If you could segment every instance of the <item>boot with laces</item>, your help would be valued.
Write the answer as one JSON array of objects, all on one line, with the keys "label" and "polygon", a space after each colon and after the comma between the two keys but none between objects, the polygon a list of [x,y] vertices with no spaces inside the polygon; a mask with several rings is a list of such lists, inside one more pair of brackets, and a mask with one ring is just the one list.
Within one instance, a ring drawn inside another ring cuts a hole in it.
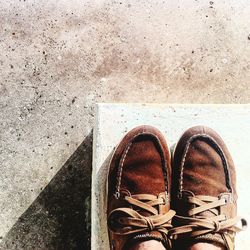
[{"label": "boot with laces", "polygon": [[195,243],[201,242],[205,242],[226,248],[228,250],[234,250],[234,245],[235,233],[239,231],[246,226],[246,221],[237,216],[237,204],[236,181],[235,169],[233,161],[225,144],[221,138],[216,132],[209,128],[201,126],[196,126],[186,131],[180,139],[176,146],[173,159],[172,169],[173,173],[172,182],[172,201],[171,206],[176,212],[176,216],[173,222],[174,227],[170,233],[176,249],[183,249]]},{"label": "boot with laces", "polygon": [[109,231],[110,249],[115,250],[122,250],[129,249],[129,247],[139,241],[156,240],[161,241],[166,248],[170,249],[171,243],[168,237],[168,232],[172,227],[171,220],[175,213],[174,211],[170,210],[170,196],[169,192],[171,183],[170,182],[171,177],[170,156],[167,144],[162,134],[156,129],[150,126],[140,126],[127,133],[117,147],[111,160],[108,179],[108,204],[107,219]]}]

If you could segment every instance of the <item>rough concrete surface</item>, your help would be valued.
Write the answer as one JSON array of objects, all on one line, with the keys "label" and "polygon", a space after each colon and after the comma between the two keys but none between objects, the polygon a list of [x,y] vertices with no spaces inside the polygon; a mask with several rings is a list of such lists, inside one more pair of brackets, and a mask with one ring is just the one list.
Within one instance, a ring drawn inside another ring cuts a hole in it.
[{"label": "rough concrete surface", "polygon": [[[195,0],[179,1],[164,1],[140,0],[136,1],[84,0],[50,0],[9,0],[0,2],[0,140],[0,164],[1,168],[0,183],[0,234],[3,249],[88,249],[90,232],[88,222],[91,178],[91,132],[93,125],[93,107],[96,102],[210,103],[249,103],[250,49],[250,6],[248,0],[216,1]],[[75,217],[69,211],[80,213]],[[68,195],[66,200],[63,193]],[[67,230],[66,224],[72,231]]]}]

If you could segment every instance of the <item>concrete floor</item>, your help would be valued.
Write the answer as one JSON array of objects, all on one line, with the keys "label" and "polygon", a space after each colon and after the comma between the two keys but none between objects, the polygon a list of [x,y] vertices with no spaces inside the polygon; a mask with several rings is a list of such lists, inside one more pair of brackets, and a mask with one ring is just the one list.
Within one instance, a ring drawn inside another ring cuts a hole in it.
[{"label": "concrete floor", "polygon": [[89,226],[89,203],[90,199],[92,132],[94,117],[93,107],[96,102],[208,103],[248,103],[250,98],[250,16],[249,0],[216,1],[193,0],[181,1],[164,1],[140,0],[136,1],[84,0],[50,0],[9,0],[0,2],[0,137],[0,164],[1,168],[0,185],[0,239],[2,239],[2,249],[88,249],[90,233]]}]

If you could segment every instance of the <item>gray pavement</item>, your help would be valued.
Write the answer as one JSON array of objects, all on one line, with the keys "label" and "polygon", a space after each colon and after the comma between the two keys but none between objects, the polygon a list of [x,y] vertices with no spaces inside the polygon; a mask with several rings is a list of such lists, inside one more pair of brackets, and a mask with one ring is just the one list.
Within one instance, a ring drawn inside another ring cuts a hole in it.
[{"label": "gray pavement", "polygon": [[219,1],[190,0],[184,1],[132,1],[40,0],[0,1],[0,140],[0,164],[1,168],[0,183],[0,239],[2,239],[2,249],[88,249],[90,233],[89,226],[89,210],[91,178],[91,146],[94,117],[94,106],[96,102],[193,103],[249,103],[250,89],[249,81],[250,71],[250,6],[247,0]]}]

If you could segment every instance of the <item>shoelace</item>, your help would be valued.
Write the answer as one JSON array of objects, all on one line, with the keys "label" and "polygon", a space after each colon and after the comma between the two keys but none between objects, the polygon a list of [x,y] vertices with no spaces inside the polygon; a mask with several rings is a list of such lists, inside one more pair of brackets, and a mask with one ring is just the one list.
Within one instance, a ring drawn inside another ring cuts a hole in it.
[{"label": "shoelace", "polygon": [[[124,199],[132,208],[126,208],[128,207],[114,209],[110,214],[108,218],[108,222],[110,230],[117,234],[122,235],[126,235],[135,233],[139,232],[156,230],[163,233],[167,235],[170,228],[172,229],[171,220],[175,214],[175,211],[171,210],[164,214],[159,213],[155,206],[164,205],[165,201],[162,197],[158,197],[154,195],[146,194],[139,194],[137,195],[125,196]],[[142,216],[138,211],[145,211],[150,213],[150,216]],[[138,209],[136,212],[135,208]]]},{"label": "shoelace", "polygon": [[[203,196],[200,195],[195,197],[191,196],[187,198],[187,202],[196,206],[188,211],[188,217],[175,215],[178,222],[181,226],[171,229],[169,233],[172,239],[176,239],[184,237],[194,237],[206,234],[212,232],[221,232],[225,231],[238,232],[244,229],[247,224],[246,220],[240,217],[236,217],[227,219],[224,214],[219,214],[219,210],[218,208],[227,204],[227,200],[224,198],[219,199],[215,197]],[[203,214],[204,215],[198,215],[203,212],[209,212],[215,215],[211,217],[207,217]],[[241,222],[241,226],[235,225],[239,222]]]}]

